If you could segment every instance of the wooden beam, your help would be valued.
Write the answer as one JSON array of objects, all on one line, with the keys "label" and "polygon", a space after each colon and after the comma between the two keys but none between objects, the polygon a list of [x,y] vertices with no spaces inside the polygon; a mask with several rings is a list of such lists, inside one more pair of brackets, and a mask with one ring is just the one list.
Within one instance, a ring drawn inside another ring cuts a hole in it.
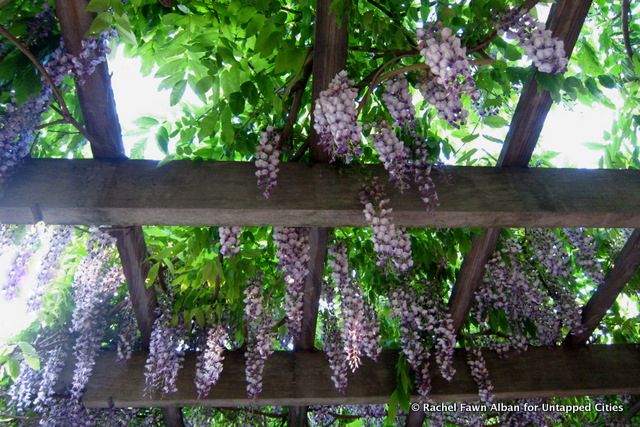
[{"label": "wooden beam", "polygon": [[613,268],[608,271],[602,283],[597,289],[588,302],[583,308],[582,313],[582,321],[583,331],[579,334],[569,334],[565,340],[565,344],[573,346],[585,344],[613,304],[620,293],[632,277],[640,268],[640,230],[636,229],[631,235],[615,261]]},{"label": "wooden beam", "polygon": [[473,237],[471,251],[465,256],[450,298],[450,312],[453,322],[454,330],[458,333],[463,327],[472,304],[474,292],[478,285],[482,280],[486,264],[489,260],[495,248],[501,229],[491,228],[484,230],[483,234]]},{"label": "wooden beam", "polygon": [[[94,74],[84,77],[84,83],[75,85],[84,120],[87,130],[93,139],[91,147],[94,158],[125,158],[120,126],[112,90],[108,66],[106,61],[96,66]],[[82,49],[82,41],[96,15],[86,12],[87,0],[56,0],[56,13],[61,25],[61,30],[66,49],[72,54],[78,56]]]},{"label": "wooden beam", "polygon": [[[362,174],[377,174],[386,178],[386,173],[379,164],[341,172],[329,165],[282,164],[278,187],[266,201],[255,185],[254,167],[252,163],[229,162],[195,163],[188,161],[174,161],[158,169],[157,162],[138,160],[112,161],[43,159],[26,161],[0,199],[0,222],[22,224],[41,220],[53,224],[154,225],[273,225],[330,227],[337,226],[366,226],[358,196]],[[401,194],[387,185],[396,225],[421,227],[640,227],[640,172],[631,170],[602,170],[448,167],[444,170],[449,180],[436,178],[441,206],[432,213],[426,212],[417,192],[409,191]]]},{"label": "wooden beam", "polygon": [[[219,380],[207,398],[197,400],[194,379],[196,357],[192,354],[188,355],[177,379],[178,392],[164,396],[144,396],[144,366],[147,354],[137,353],[127,362],[116,362],[114,352],[107,352],[99,357],[83,400],[86,407],[107,408],[112,403],[117,407],[217,406],[222,407],[253,405],[297,406],[310,405],[381,404],[387,402],[395,387],[397,352],[383,352],[377,364],[366,359],[361,367],[349,378],[349,385],[344,395],[337,392],[330,378],[330,368],[322,352],[276,352],[266,363],[261,397],[255,400],[246,398],[243,352],[229,352],[225,354],[224,369]],[[595,345],[575,348],[551,347],[532,347],[527,351],[504,358],[489,350],[484,352],[497,400],[506,399],[640,393],[640,345]],[[432,398],[436,401],[477,401],[477,387],[470,374],[464,350],[456,349],[453,363],[458,372],[451,384],[440,377],[435,366],[432,372],[433,385]]]},{"label": "wooden beam", "polygon": [[[91,147],[94,158],[101,159],[121,159],[126,157],[107,63],[105,59],[90,76],[84,76],[84,84],[76,84],[76,91],[87,131],[91,136]],[[114,232],[120,257],[127,283],[130,297],[141,333],[141,338],[144,349],[148,348],[155,312],[156,301],[153,289],[147,288],[145,282],[149,266],[146,261],[147,251],[141,226],[131,226]],[[56,0],[56,14],[59,20],[66,49],[75,56],[79,55],[82,49],[82,41],[96,15],[86,11],[88,0]],[[185,427],[180,408],[164,408],[163,413],[165,423],[170,427]]]},{"label": "wooden beam", "polygon": [[[549,92],[540,89],[537,83],[538,72],[535,72],[523,90],[518,103],[497,164],[498,167],[527,167],[530,160],[552,102]],[[485,230],[484,235],[476,237],[473,241],[471,252],[465,259],[457,277],[449,304],[457,332],[462,328],[471,305],[473,294],[481,282],[487,261],[495,249],[500,230]],[[546,26],[552,31],[553,35],[563,41],[567,57],[570,58],[591,4],[592,0],[577,1],[573,0],[560,0],[552,7]],[[478,259],[468,260],[469,255]]]}]

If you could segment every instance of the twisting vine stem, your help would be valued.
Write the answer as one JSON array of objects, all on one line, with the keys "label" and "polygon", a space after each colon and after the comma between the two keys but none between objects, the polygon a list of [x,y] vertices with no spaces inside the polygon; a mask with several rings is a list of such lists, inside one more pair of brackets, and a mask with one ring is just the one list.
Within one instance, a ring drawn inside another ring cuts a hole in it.
[{"label": "twisting vine stem", "polygon": [[4,37],[24,54],[37,69],[41,74],[43,78],[51,88],[55,98],[60,106],[59,108],[52,106],[55,111],[62,116],[65,121],[77,129],[89,142],[93,142],[92,138],[86,129],[72,116],[61,92],[54,82],[51,76],[29,49],[4,27],[0,25],[0,34]]}]

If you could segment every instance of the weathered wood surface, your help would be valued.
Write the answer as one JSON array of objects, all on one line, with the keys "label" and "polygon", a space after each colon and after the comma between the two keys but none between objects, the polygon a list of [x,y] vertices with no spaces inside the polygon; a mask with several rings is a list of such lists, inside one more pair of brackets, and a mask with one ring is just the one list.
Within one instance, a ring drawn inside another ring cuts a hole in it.
[{"label": "weathered wood surface", "polygon": [[482,280],[486,265],[495,249],[501,229],[491,228],[486,230],[480,235],[473,238],[470,252],[464,256],[463,262],[456,278],[456,283],[453,287],[449,303],[450,307],[450,313],[453,323],[454,330],[458,333],[463,327],[472,304],[475,290]]},{"label": "weathered wood surface", "polygon": [[582,310],[582,321],[583,331],[579,334],[571,334],[566,338],[565,343],[572,346],[585,344],[615,301],[622,290],[632,277],[640,268],[640,230],[636,229],[632,234],[615,260],[614,265],[606,274],[603,282],[597,289]]},{"label": "weathered wood surface", "polygon": [[[377,363],[367,360],[349,379],[349,385],[345,396],[336,392],[330,377],[330,370],[323,352],[277,352],[266,362],[262,396],[255,400],[246,399],[243,356],[241,352],[229,352],[225,354],[224,368],[219,381],[206,399],[197,400],[194,382],[195,355],[187,356],[184,367],[179,373],[176,393],[164,396],[144,396],[144,365],[147,354],[137,353],[127,362],[116,362],[114,353],[110,352],[100,355],[84,397],[84,404],[89,407],[109,407],[111,402],[117,407],[213,406],[223,407],[242,405],[309,405],[386,403],[395,386],[397,352],[384,352]],[[531,348],[526,352],[501,358],[491,351],[484,352],[497,399],[640,393],[640,345],[616,345],[572,348]],[[454,364],[458,372],[450,384],[433,371],[433,400],[438,401],[477,400],[477,389],[466,364],[464,350],[456,350]]]},{"label": "weathered wood surface", "polygon": [[[106,61],[96,66],[95,72],[89,76],[85,76],[84,83],[76,85],[76,90],[87,130],[92,138],[91,148],[95,158],[103,158],[124,157],[124,149],[121,135],[121,131],[114,100],[108,66]],[[77,56],[82,50],[82,41],[94,18],[94,14],[86,12],[87,0],[56,0],[56,13],[60,21],[65,47],[71,53]]]},{"label": "weathered wood surface", "polygon": [[[0,223],[30,223],[38,219],[32,211],[41,211],[43,221],[53,224],[93,224],[140,225],[144,224],[197,225],[366,226],[358,194],[362,181],[357,171],[340,172],[329,165],[282,164],[278,187],[267,201],[256,187],[253,165],[249,163],[219,162],[194,164],[188,161],[175,161],[158,168],[156,162],[132,160],[121,161],[67,160],[29,160],[17,173],[0,200]],[[434,177],[442,205],[432,213],[426,213],[417,192],[409,191],[402,195],[389,188],[394,221],[398,225],[428,227],[572,227],[640,227],[640,172],[629,170],[593,170],[451,167],[444,170],[449,179]],[[386,174],[380,166],[367,166],[360,172]]]}]

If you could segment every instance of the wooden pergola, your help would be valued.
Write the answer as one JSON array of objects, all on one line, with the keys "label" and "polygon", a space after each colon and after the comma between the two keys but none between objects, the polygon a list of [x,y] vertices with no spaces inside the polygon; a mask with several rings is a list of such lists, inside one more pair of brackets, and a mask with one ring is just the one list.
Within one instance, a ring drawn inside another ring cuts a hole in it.
[{"label": "wooden pergola", "polygon": [[[313,136],[309,143],[312,164],[286,163],[281,166],[280,185],[266,201],[256,187],[252,164],[225,162],[199,163],[175,161],[158,168],[155,162],[126,160],[107,65],[102,63],[77,91],[87,129],[91,136],[94,160],[29,160],[18,172],[0,199],[0,223],[102,224],[113,228],[144,346],[148,346],[156,304],[153,288],[144,286],[149,265],[141,225],[282,225],[311,227],[311,262],[305,285],[303,330],[293,352],[278,352],[266,362],[263,394],[256,400],[246,399],[243,354],[230,351],[225,357],[223,376],[206,399],[197,399],[193,380],[195,360],[189,355],[178,378],[178,392],[167,396],[144,396],[144,352],[125,363],[116,363],[114,354],[102,354],[83,398],[86,407],[161,407],[168,426],[183,426],[180,406],[209,406],[268,405],[289,406],[289,426],[306,426],[307,405],[385,403],[395,387],[397,353],[385,352],[377,363],[367,361],[350,379],[346,395],[335,392],[324,354],[314,348],[321,279],[326,257],[326,245],[331,226],[365,226],[358,197],[359,182],[355,174],[336,172]],[[501,227],[636,227],[602,284],[582,310],[583,334],[566,336],[565,345],[555,348],[535,348],[505,359],[487,351],[485,356],[497,399],[612,394],[640,394],[640,345],[584,345],[640,264],[640,174],[636,171],[606,170],[531,169],[527,167],[552,102],[549,93],[539,88],[534,75],[523,90],[496,168],[446,167],[447,180],[436,180],[441,206],[427,215],[417,194],[390,192],[396,224],[417,227],[481,227],[487,230],[475,239],[461,267],[449,303],[456,331],[464,326],[476,287],[481,283],[486,262],[494,252]],[[331,0],[318,0],[311,74],[313,78],[313,99],[346,64],[348,35],[346,17],[339,23],[329,9]],[[564,41],[566,52],[571,55],[592,0],[559,0],[552,10],[548,24],[554,35]],[[477,400],[477,388],[467,368],[463,349],[455,351],[456,378],[449,384],[433,370],[433,398],[437,401]],[[56,0],[65,46],[75,55],[93,17],[85,11],[87,0]],[[422,425],[424,414],[417,411],[408,417],[408,426]],[[371,165],[371,173],[383,175],[383,168]]]}]

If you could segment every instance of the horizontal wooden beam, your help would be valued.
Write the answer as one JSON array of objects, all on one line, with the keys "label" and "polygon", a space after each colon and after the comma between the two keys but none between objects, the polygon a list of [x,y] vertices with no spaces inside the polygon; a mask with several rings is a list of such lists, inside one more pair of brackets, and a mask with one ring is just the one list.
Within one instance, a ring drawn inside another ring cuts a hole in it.
[{"label": "horizontal wooden beam", "polygon": [[[278,406],[348,404],[378,404],[387,402],[395,387],[397,352],[384,352],[377,363],[366,360],[355,374],[350,375],[348,388],[345,395],[336,392],[332,382],[330,369],[322,352],[277,352],[266,362],[262,395],[256,400],[247,399],[245,392],[244,360],[241,352],[229,352],[225,354],[224,368],[219,381],[207,398],[198,400],[194,384],[195,355],[188,355],[177,380],[178,392],[164,396],[144,396],[144,366],[147,354],[137,353],[127,362],[115,362],[115,353],[107,352],[99,357],[83,399],[86,407],[105,408],[111,404],[122,407],[210,406],[225,407],[241,405],[274,405]],[[484,354],[497,399],[504,399],[640,393],[640,345],[598,345],[578,348],[548,347],[532,348],[525,352],[502,358],[488,349]],[[433,388],[432,396],[435,401],[456,401],[477,400],[477,389],[466,364],[464,350],[458,349],[453,357],[457,374],[450,384],[432,370]]]},{"label": "horizontal wooden beam", "polygon": [[[196,163],[188,161],[175,161],[160,167],[153,161],[132,160],[112,161],[43,159],[27,161],[4,191],[0,201],[0,223],[30,223],[40,220],[53,224],[151,225],[225,225],[352,226],[366,226],[358,194],[364,177],[371,173],[387,177],[378,165],[339,170],[329,165],[282,164],[278,186],[267,201],[256,187],[253,164],[237,162]],[[416,191],[402,193],[389,189],[394,220],[397,225],[424,227],[640,227],[640,172],[629,170],[602,170],[448,167],[435,177],[441,206],[431,213],[426,212]]]}]

